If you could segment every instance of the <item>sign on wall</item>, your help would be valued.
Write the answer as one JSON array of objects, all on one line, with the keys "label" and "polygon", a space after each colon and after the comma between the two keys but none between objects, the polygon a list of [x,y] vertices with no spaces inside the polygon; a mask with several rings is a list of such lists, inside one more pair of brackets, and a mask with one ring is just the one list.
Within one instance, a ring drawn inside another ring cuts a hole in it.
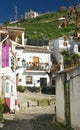
[{"label": "sign on wall", "polygon": [[9,45],[7,44],[8,45],[4,44],[2,46],[2,67],[8,67],[9,65]]}]

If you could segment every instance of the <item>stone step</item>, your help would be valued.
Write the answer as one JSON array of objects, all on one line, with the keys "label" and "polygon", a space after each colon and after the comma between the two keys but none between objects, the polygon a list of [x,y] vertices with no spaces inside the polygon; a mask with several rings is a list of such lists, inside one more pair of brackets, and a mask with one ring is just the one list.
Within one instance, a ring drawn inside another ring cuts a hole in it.
[{"label": "stone step", "polygon": [[7,114],[3,114],[3,119],[9,120],[13,120],[15,118],[15,114],[5,113]]}]

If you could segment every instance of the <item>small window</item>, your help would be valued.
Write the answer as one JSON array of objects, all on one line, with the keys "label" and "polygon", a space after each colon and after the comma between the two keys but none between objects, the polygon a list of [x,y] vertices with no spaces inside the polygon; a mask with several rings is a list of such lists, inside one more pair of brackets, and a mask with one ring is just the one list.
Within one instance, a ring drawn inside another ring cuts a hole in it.
[{"label": "small window", "polygon": [[9,82],[6,82],[6,93],[9,93]]},{"label": "small window", "polygon": [[20,61],[20,58],[17,58],[17,61]]},{"label": "small window", "polygon": [[19,82],[23,81],[21,80],[23,79],[19,79]]},{"label": "small window", "polygon": [[41,82],[39,81],[41,80],[37,80],[37,83]]},{"label": "small window", "polygon": [[67,42],[63,42],[63,45],[66,46],[67,46]]},{"label": "small window", "polygon": [[26,84],[32,84],[32,76],[26,76]]}]

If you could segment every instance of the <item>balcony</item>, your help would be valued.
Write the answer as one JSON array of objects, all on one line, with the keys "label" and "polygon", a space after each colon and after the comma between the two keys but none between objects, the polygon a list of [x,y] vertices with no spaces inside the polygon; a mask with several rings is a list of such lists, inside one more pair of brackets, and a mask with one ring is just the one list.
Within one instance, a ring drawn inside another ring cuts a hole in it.
[{"label": "balcony", "polygon": [[36,63],[28,62],[30,63],[26,63],[23,67],[27,69],[25,70],[34,70],[41,71],[45,71],[49,69],[49,64],[47,63],[38,63],[34,62]]},{"label": "balcony", "polygon": [[19,61],[19,63],[17,63],[16,69],[23,68],[25,68],[25,70],[33,70],[42,71],[46,71],[50,69],[50,64],[49,66],[48,62],[44,63],[40,63],[36,62],[32,63],[34,62],[27,62],[27,63],[23,61],[22,62],[22,66]]},{"label": "balcony", "polygon": [[43,71],[50,72],[48,71],[55,73],[59,71],[61,71],[61,64],[53,64],[50,66],[48,62],[44,63],[40,63],[34,62],[36,63],[31,62],[27,62],[27,64],[25,61],[25,65],[23,62],[22,66],[18,64],[17,63],[16,69],[23,68],[25,68],[25,71],[29,70],[32,71],[30,70],[35,71]]}]

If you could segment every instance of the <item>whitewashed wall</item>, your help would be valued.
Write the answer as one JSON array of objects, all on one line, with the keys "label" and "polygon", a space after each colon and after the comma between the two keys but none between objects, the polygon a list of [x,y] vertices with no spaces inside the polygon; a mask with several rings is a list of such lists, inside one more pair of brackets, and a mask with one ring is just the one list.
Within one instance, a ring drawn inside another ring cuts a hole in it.
[{"label": "whitewashed wall", "polygon": [[[25,86],[29,86],[32,87],[30,86],[34,87],[32,86],[39,87],[40,87],[40,78],[46,78],[47,80],[47,86],[49,83],[49,77],[47,73],[38,71],[35,71],[35,74],[34,72],[30,72],[28,71],[25,73],[23,73],[23,69],[19,69],[18,71],[17,69],[17,73],[19,73],[19,79],[21,79],[21,82],[19,82],[19,85]],[[26,84],[26,76],[32,76],[32,84]],[[38,83],[38,81],[39,81],[39,82]]]},{"label": "whitewashed wall", "polygon": [[[80,129],[80,67],[76,67],[76,68],[67,72],[66,71],[67,76],[67,80],[70,80],[70,104],[71,120],[71,126],[76,129],[78,128],[78,130]],[[64,72],[63,74],[59,74],[56,78],[56,119],[60,122],[66,123],[65,122],[65,109],[64,102],[65,104],[64,95]]]},{"label": "whitewashed wall", "polygon": [[71,102],[71,123],[74,128],[75,128],[79,127],[80,130],[80,68],[79,66],[78,68],[73,71],[72,73],[72,77],[70,81],[71,81],[70,84],[70,88]]},{"label": "whitewashed wall", "polygon": [[[61,50],[63,50],[70,49],[71,45],[70,44],[71,41],[67,40],[65,42],[64,38],[61,38],[57,39],[53,41],[53,45],[56,49]],[[67,46],[63,46],[65,45],[62,43],[67,42]]]},{"label": "whitewashed wall", "polygon": [[22,66],[22,62],[23,58],[24,58],[26,62],[33,62],[33,57],[39,57],[39,63],[44,63],[48,62],[50,66],[50,53],[45,53],[41,52],[43,53],[35,52],[27,52],[29,51],[23,52],[23,50],[17,50],[17,57],[15,58],[20,58],[20,61],[18,63],[19,66]]},{"label": "whitewashed wall", "polygon": [[64,103],[64,76],[63,75],[61,76],[57,76],[56,81],[56,117],[57,121],[62,122],[60,123],[65,123],[65,110],[64,106],[65,108]]},{"label": "whitewashed wall", "polygon": [[27,70],[25,74],[23,74],[25,70],[25,68],[22,68],[22,63],[23,57],[25,59],[26,63],[33,62],[33,57],[39,57],[39,63],[48,63],[49,65],[49,69],[51,66],[50,53],[40,52],[31,52],[25,51],[25,53],[23,49],[16,50],[17,52],[17,58],[21,58],[20,59],[17,63],[17,66],[21,67],[17,69],[16,72],[17,73],[19,73],[19,77],[17,78],[21,79],[21,82],[19,82],[20,85],[27,86],[25,82],[25,77],[29,75],[30,76],[31,75],[33,80],[32,84],[29,85],[28,83],[28,86],[34,86],[34,83],[36,87],[39,87],[40,85],[40,81],[38,84],[37,81],[40,80],[40,78],[47,78],[47,84],[49,84],[49,78],[48,74],[44,71],[35,70],[35,72],[34,74],[34,70],[30,70],[29,74]]}]

